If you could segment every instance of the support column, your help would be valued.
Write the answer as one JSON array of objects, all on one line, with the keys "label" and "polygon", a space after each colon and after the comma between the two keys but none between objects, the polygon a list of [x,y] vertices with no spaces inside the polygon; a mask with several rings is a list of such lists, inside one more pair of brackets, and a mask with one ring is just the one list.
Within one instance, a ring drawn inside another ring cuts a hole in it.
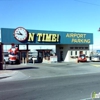
[{"label": "support column", "polygon": [[3,57],[3,45],[4,44],[0,43],[0,70],[3,70],[3,62],[4,64]]},{"label": "support column", "polygon": [[17,46],[19,51],[19,44]]},{"label": "support column", "polygon": [[26,54],[26,63],[28,63],[28,44],[26,44],[27,53]]}]

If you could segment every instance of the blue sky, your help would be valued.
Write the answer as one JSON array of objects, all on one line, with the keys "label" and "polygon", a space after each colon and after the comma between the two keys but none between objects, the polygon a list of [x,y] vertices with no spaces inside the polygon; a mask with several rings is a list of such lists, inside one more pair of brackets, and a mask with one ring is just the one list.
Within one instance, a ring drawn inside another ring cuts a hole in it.
[{"label": "blue sky", "polygon": [[0,0],[0,27],[3,28],[16,28],[20,26],[21,26],[27,29],[31,29],[46,30],[65,31],[86,32],[93,33],[94,33],[94,48],[99,48],[100,44],[99,40],[100,32],[97,31],[100,26],[100,0]]}]

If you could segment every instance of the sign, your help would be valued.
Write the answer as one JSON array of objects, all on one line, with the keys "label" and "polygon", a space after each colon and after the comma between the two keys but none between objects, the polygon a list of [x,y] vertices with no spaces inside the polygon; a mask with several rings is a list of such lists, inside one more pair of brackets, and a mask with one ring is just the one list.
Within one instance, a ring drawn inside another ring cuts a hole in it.
[{"label": "sign", "polygon": [[81,34],[77,33],[67,33],[66,36],[67,38],[71,38],[71,42],[74,43],[90,43],[91,41],[91,39],[90,38],[86,38],[86,36],[87,34],[82,33],[84,34],[80,33]]},{"label": "sign", "polygon": [[55,34],[41,33],[36,33],[38,34],[33,33],[29,33],[28,41],[30,42],[34,41],[36,37],[38,38],[37,41],[40,42],[59,42],[59,34]]},{"label": "sign", "polygon": [[53,62],[57,62],[57,56],[50,56],[50,61]]},{"label": "sign", "polygon": [[1,28],[1,42],[4,44],[8,44],[8,45],[12,43],[18,44],[22,44],[37,45],[51,45],[64,44],[62,45],[67,44],[93,44],[93,34],[91,33],[83,33],[75,32],[71,33],[73,32],[69,32],[53,31],[37,30],[30,30],[20,27],[19,27],[15,29],[5,28]]},{"label": "sign", "polygon": [[[21,27],[19,27],[15,29],[14,34],[15,39],[21,42],[26,41],[27,41],[31,42],[35,41],[36,36],[38,38],[37,41],[40,42],[58,42],[59,40],[59,34],[55,34],[41,33],[36,33],[38,34],[32,33],[28,33],[25,28]],[[27,39],[28,40],[26,40],[26,39]]]}]

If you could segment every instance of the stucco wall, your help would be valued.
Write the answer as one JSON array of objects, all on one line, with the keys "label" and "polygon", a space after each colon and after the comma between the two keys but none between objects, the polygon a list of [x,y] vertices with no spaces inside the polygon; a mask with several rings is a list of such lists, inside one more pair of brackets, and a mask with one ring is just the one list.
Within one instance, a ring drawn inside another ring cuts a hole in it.
[{"label": "stucco wall", "polygon": [[[71,58],[71,56],[80,56],[79,55],[80,51],[83,51],[83,54],[87,54],[85,55],[88,56],[90,55],[89,46],[90,45],[84,44],[82,45],[56,45],[56,52],[58,57],[58,61],[60,61],[60,51],[63,51],[63,61],[66,62],[71,62],[72,60],[72,62],[77,60],[77,58]],[[88,47],[88,49],[77,49],[79,50],[73,49],[74,50],[70,49],[70,47],[85,47],[83,48]],[[77,54],[75,55],[75,53],[77,50]],[[71,55],[71,51],[72,51],[72,55]],[[89,60],[89,59],[88,58],[88,60]]]}]

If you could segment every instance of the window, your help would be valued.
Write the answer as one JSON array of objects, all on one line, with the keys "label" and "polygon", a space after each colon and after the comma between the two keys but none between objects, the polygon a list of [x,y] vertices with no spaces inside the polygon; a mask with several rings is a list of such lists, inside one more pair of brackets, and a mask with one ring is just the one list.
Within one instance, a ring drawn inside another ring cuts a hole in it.
[{"label": "window", "polygon": [[73,55],[73,52],[71,50],[71,55]]},{"label": "window", "polygon": [[75,51],[75,55],[77,55],[77,51]]},{"label": "window", "polygon": [[85,47],[85,49],[89,49],[89,47]]},{"label": "window", "polygon": [[75,49],[78,49],[78,47],[75,47]]},{"label": "window", "polygon": [[60,47],[60,49],[63,49],[63,47]]},{"label": "window", "polygon": [[74,49],[74,47],[70,47],[70,49]]},{"label": "window", "polygon": [[84,49],[84,47],[81,48]]},{"label": "window", "polygon": [[81,49],[81,47],[78,48]]},{"label": "window", "polygon": [[84,49],[84,47],[79,47],[79,49]]}]

